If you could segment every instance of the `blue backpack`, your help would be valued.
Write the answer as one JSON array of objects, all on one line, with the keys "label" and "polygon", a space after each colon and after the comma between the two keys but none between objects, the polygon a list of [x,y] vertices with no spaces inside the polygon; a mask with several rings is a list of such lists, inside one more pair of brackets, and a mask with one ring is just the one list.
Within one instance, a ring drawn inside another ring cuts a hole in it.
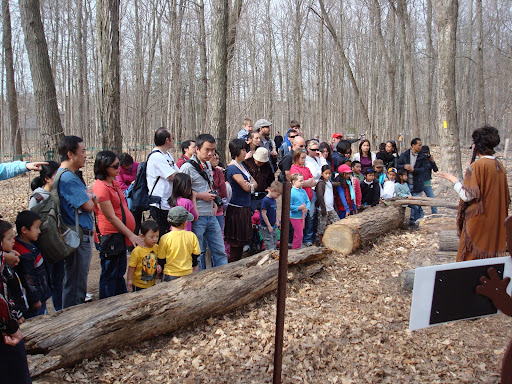
[{"label": "blue backpack", "polygon": [[149,205],[153,203],[157,203],[161,201],[161,197],[157,196],[153,196],[153,192],[161,176],[158,176],[153,185],[151,191],[149,191],[147,183],[147,162],[152,154],[160,151],[156,150],[150,153],[147,158],[145,162],[141,162],[138,167],[136,177],[134,182],[133,187],[128,197],[132,199],[132,209],[144,210],[149,210]]}]

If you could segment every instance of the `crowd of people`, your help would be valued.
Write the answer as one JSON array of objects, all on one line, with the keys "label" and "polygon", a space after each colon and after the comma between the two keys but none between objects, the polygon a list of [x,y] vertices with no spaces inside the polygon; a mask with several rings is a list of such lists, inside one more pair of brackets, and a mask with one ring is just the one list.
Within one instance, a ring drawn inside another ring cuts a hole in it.
[{"label": "crowd of people", "polygon": [[[321,243],[327,225],[356,214],[389,198],[425,195],[433,197],[431,177],[438,169],[428,147],[418,138],[412,139],[410,148],[399,155],[395,141],[383,142],[376,153],[372,151],[370,142],[362,137],[350,140],[335,132],[328,143],[316,138],[305,140],[297,121],[293,120],[284,137],[278,134],[272,139],[270,135],[272,123],[264,118],[254,122],[246,118],[237,137],[229,141],[230,162],[221,165],[215,138],[210,134],[202,134],[181,143],[181,155],[176,163],[170,151],[173,147],[173,139],[168,129],[159,127],[154,134],[154,148],[143,163],[138,163],[127,153],[117,154],[108,150],[97,152],[94,163],[94,183],[89,189],[79,172],[86,162],[86,146],[78,136],[64,136],[59,144],[60,162],[0,164],[0,180],[32,169],[41,173],[32,183],[33,192],[28,208],[18,214],[14,225],[0,219],[0,238],[2,243],[0,299],[0,330],[3,336],[0,351],[0,364],[8,366],[16,382],[30,382],[19,324],[26,319],[47,313],[46,302],[50,297],[56,311],[83,303],[87,293],[87,281],[93,246],[98,247],[101,264],[99,299],[153,287],[158,279],[167,282],[206,268],[219,266],[240,260],[247,250],[276,249],[279,245],[280,224],[277,212],[278,201],[283,191],[283,181],[291,181],[290,216],[290,247],[296,249]],[[491,256],[505,252],[503,228],[496,228],[498,241],[489,246],[489,239],[479,235],[477,229],[490,220],[482,213],[491,211],[500,220],[506,216],[510,199],[504,167],[492,156],[500,138],[494,127],[484,127],[474,133],[474,157],[463,184],[454,176],[440,171],[440,176],[452,182],[463,203],[459,229],[462,234],[458,260]],[[79,247],[63,260],[52,264],[45,262],[44,251],[37,246],[42,218],[33,210],[52,196],[52,191],[58,194],[62,219],[69,226],[78,222],[81,237]],[[146,207],[136,206],[133,194],[139,179],[147,190],[150,218],[144,219]],[[411,205],[410,225],[414,226],[424,213],[420,206]],[[482,174],[491,174],[496,184],[490,183]],[[352,145],[357,145],[357,151],[352,153]],[[58,186],[53,185],[58,174]],[[211,261],[205,257],[208,249]],[[495,194],[492,200],[484,198]]]}]

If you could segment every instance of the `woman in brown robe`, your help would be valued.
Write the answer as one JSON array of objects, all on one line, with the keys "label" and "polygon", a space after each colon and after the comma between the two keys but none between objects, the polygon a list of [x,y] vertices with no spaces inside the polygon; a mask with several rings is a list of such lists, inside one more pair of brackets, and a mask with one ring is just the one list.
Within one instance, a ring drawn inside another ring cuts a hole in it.
[{"label": "woman in brown robe", "polygon": [[[508,209],[510,202],[510,197],[505,168],[494,156],[494,149],[500,142],[499,132],[495,127],[485,126],[474,131],[472,135],[474,144],[472,161],[466,172],[463,184],[454,175],[443,172],[438,172],[438,176],[454,183],[454,188],[460,198],[457,221],[460,240],[457,256],[457,261],[461,261],[504,256],[506,249],[506,231],[504,222],[508,214]],[[479,159],[475,161],[477,155]]]}]

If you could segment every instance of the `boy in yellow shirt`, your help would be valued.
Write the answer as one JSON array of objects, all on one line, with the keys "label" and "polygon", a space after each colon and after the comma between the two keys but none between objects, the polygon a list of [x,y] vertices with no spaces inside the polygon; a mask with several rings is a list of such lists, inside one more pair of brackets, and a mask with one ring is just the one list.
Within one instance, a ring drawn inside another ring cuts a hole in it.
[{"label": "boy in yellow shirt", "polygon": [[197,237],[193,232],[185,230],[186,222],[194,220],[194,216],[182,206],[177,206],[169,210],[168,215],[168,220],[171,226],[171,231],[161,237],[158,249],[158,258],[159,264],[163,269],[163,276],[162,281],[166,282],[174,280],[180,277],[188,275],[198,270],[199,268],[197,259],[200,254],[200,249]]},{"label": "boy in yellow shirt", "polygon": [[159,225],[153,220],[147,220],[141,223],[140,232],[140,236],[144,242],[144,247],[138,246],[132,251],[129,262],[127,276],[127,290],[135,292],[155,285],[156,276],[161,273],[162,269],[157,260],[158,251]]}]

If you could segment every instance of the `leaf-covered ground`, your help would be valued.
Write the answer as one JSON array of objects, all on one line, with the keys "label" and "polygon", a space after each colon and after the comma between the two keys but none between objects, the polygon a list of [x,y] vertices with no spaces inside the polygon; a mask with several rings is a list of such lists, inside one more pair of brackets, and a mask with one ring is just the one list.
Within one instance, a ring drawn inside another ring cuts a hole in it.
[{"label": "leaf-covered ground", "polygon": [[[396,230],[376,240],[374,244],[348,256],[331,254],[323,271],[307,280],[291,282],[286,305],[283,381],[289,383],[497,383],[503,354],[512,337],[512,320],[502,314],[471,321],[463,321],[412,332],[408,331],[408,321],[412,295],[401,287],[400,272],[419,266],[437,263],[438,231],[453,227],[454,221],[451,217],[433,220],[414,232]],[[137,343],[133,346],[113,345],[102,355],[92,360],[86,360],[72,368],[58,370],[37,379],[38,383],[139,383],[263,383],[272,381],[275,312],[276,294],[270,294],[259,300],[224,316],[212,318],[191,325],[174,334],[164,335],[154,340]],[[28,176],[0,183],[0,212],[13,223],[16,212],[28,204]],[[89,290],[95,294],[99,277],[99,259],[94,253],[89,278]]]}]

